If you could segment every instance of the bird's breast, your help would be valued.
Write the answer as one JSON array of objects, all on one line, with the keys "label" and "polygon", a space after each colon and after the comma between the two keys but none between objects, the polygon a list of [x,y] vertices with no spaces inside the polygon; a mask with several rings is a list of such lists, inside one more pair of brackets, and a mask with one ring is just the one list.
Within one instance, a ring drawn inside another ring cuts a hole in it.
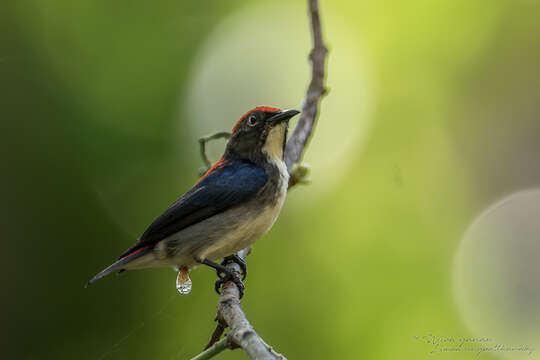
[{"label": "bird's breast", "polygon": [[221,237],[208,246],[200,255],[201,258],[218,259],[232,254],[251,245],[258,239],[265,235],[271,228],[277,219],[286,198],[289,178],[286,166],[282,160],[272,165],[273,169],[270,174],[268,183],[261,190],[254,199],[233,209],[228,210],[224,216],[231,220]]}]

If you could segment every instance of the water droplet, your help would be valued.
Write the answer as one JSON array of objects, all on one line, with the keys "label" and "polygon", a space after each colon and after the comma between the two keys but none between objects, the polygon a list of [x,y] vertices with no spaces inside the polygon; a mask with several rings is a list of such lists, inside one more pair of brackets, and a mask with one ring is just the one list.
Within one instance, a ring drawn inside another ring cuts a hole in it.
[{"label": "water droplet", "polygon": [[180,295],[181,294],[188,294],[191,292],[192,288],[192,282],[189,276],[189,272],[188,268],[184,267],[182,268],[181,268],[178,274],[176,282],[176,288]]}]

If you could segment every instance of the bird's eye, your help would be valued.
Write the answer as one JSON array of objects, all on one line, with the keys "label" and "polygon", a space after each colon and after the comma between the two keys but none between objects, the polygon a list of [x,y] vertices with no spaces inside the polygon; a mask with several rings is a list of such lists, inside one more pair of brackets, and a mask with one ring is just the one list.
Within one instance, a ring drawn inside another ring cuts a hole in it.
[{"label": "bird's eye", "polygon": [[253,126],[257,125],[258,119],[257,121],[257,116],[255,114],[251,114],[248,119],[247,124],[248,122],[248,125],[253,127]]}]

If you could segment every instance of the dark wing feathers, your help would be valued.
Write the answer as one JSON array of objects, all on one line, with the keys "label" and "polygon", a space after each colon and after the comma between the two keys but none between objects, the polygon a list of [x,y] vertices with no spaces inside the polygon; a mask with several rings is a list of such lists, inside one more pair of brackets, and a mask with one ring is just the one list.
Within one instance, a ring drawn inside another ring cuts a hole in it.
[{"label": "dark wing feathers", "polygon": [[156,219],[152,223],[142,235],[137,243],[122,254],[121,258],[147,245],[152,245],[169,236],[189,226],[204,220],[246,200],[253,196],[266,184],[268,177],[265,170],[251,163],[239,161],[224,162],[217,167],[203,178],[190,190],[169,207],[165,212]]}]

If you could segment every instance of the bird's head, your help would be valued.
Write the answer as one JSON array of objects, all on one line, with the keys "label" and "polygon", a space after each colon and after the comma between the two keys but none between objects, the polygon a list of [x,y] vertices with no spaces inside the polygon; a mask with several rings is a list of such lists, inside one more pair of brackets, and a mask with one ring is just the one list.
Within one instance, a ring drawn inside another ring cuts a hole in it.
[{"label": "bird's head", "polygon": [[283,160],[283,154],[287,136],[288,124],[288,120],[300,112],[296,110],[282,110],[278,108],[264,106],[260,106],[253,109],[244,114],[233,128],[231,137],[227,145],[226,154],[239,158],[254,160],[262,158],[266,158],[273,161],[278,160]]}]

